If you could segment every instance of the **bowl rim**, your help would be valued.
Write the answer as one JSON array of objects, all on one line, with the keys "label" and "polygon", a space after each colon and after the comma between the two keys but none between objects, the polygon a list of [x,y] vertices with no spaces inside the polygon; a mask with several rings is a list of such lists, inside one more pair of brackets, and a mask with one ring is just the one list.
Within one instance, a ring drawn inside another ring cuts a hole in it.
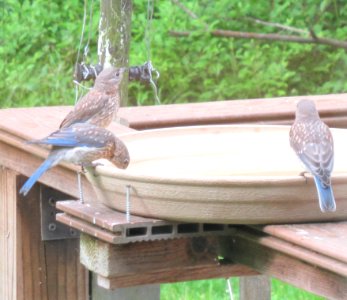
[{"label": "bowl rim", "polygon": [[[220,176],[216,175],[210,176],[194,176],[165,177],[158,175],[153,175],[137,172],[133,172],[116,168],[109,162],[102,166],[96,166],[95,174],[114,178],[119,180],[141,182],[146,183],[187,185],[196,186],[206,185],[221,186],[258,186],[262,185],[266,182],[267,185],[281,186],[304,185],[308,182],[313,182],[313,176],[309,173],[305,173],[305,176],[299,175],[240,175]],[[128,138],[140,135],[143,136],[155,133],[164,134],[169,131],[173,131],[177,132],[182,131],[189,132],[190,130],[205,129],[210,130],[236,128],[248,129],[257,128],[270,128],[280,130],[286,130],[290,129],[291,125],[250,124],[215,124],[211,125],[198,125],[162,128],[156,129],[151,129],[126,133],[118,135],[126,144]],[[333,173],[331,177],[334,185],[346,182],[347,178],[347,172]],[[346,129],[338,128],[331,128],[332,131],[347,131]],[[288,147],[290,147],[289,142],[288,136]],[[204,134],[203,131],[198,134]]]}]

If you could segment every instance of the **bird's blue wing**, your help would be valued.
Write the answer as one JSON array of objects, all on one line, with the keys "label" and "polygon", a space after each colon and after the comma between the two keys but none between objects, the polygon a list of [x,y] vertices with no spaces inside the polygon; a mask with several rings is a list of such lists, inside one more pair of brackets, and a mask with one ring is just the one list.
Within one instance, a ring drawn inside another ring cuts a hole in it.
[{"label": "bird's blue wing", "polygon": [[70,127],[64,127],[59,130],[54,132],[49,136],[41,140],[31,141],[31,143],[44,144],[50,145],[58,147],[95,147],[97,148],[104,147],[109,134],[104,128],[100,128],[91,124],[83,123],[72,124]]},{"label": "bird's blue wing", "polygon": [[64,130],[60,130],[52,133],[52,134],[45,138],[38,140],[29,141],[29,143],[39,144],[43,144],[61,147],[74,147],[78,146],[79,142],[74,131],[70,128],[65,128]]}]

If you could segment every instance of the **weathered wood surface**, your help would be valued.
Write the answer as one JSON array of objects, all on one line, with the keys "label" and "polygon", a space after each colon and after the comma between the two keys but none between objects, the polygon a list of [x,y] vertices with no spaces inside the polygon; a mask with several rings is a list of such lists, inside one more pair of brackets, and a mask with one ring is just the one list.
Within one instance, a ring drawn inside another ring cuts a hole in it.
[{"label": "weathered wood surface", "polygon": [[[323,254],[277,238],[250,228],[246,226],[240,226],[236,234],[230,241],[230,246],[228,254],[226,256],[233,261],[246,265],[264,274],[275,277],[301,288],[331,299],[347,299],[347,261],[341,261]],[[335,250],[343,252],[347,251],[343,246],[346,243],[343,241],[340,248]],[[280,228],[286,225],[277,225],[276,227]],[[316,224],[318,229],[320,224]]]},{"label": "weathered wood surface", "polygon": [[269,277],[265,276],[248,276],[246,277],[241,277],[240,280],[240,300],[270,300],[271,298],[271,281]]},{"label": "weathered wood surface", "polygon": [[110,208],[100,203],[95,202],[91,203],[83,203],[73,200],[66,200],[64,201],[58,201],[56,207],[63,212],[56,215],[57,220],[80,231],[106,242],[114,244],[124,244],[141,241],[146,241],[161,240],[171,238],[187,238],[205,236],[209,235],[220,236],[231,233],[233,229],[224,224],[189,223],[183,222],[174,222],[140,217],[130,214],[130,220],[128,221],[125,214]]},{"label": "weathered wood surface", "polygon": [[217,267],[211,265],[188,267],[180,268],[180,267],[163,270],[151,271],[149,270],[140,274],[117,276],[108,278],[98,275],[97,280],[98,285],[107,289],[113,289],[125,287],[141,285],[153,283],[153,284],[160,283],[171,283],[196,280],[203,280],[219,278],[239,277],[248,276],[253,276],[259,274],[250,268],[246,269],[246,266],[239,264],[231,264],[229,265],[222,265],[217,268]]},{"label": "weathered wood surface", "polygon": [[0,171],[1,184],[0,213],[1,230],[0,241],[0,299],[13,300],[61,299],[82,300],[88,299],[88,282],[87,271],[79,262],[79,240],[41,241],[40,218],[40,186],[36,185],[30,195],[24,199],[17,194],[18,188],[23,184],[25,179],[13,171],[2,167]]},{"label": "weathered wood surface", "polygon": [[262,227],[256,227],[260,230],[272,236],[308,249],[326,256],[343,262],[347,265],[347,222],[332,222],[328,223],[297,224],[281,225],[282,226],[269,225]]},{"label": "weathered wood surface", "polygon": [[16,261],[18,256],[16,249],[18,236],[17,238],[17,202],[12,199],[16,199],[17,191],[17,173],[4,167],[0,167],[0,244],[0,299],[14,300],[23,298],[19,298],[20,293],[17,293],[17,265],[20,263]]},{"label": "weathered wood surface", "polygon": [[258,274],[249,268],[238,265],[220,265],[216,259],[219,253],[222,244],[224,240],[223,237],[214,237],[165,240],[139,243],[132,243],[124,245],[114,245],[106,243],[88,235],[81,234],[81,262],[90,270],[96,273],[100,276],[98,282],[103,286],[107,288],[124,287],[145,284],[171,282],[198,279],[204,279],[222,277],[253,275]]},{"label": "weathered wood surface", "polygon": [[294,119],[294,114],[296,107],[296,102],[301,99],[311,99],[315,101],[322,117],[331,127],[347,127],[347,94],[332,94],[328,95],[285,97],[262,99],[220,101],[200,103],[178,104],[159,106],[131,107],[122,108],[119,112],[118,116],[127,119],[131,128],[138,129],[158,128],[189,125],[215,124],[248,123],[275,124],[291,124]]}]

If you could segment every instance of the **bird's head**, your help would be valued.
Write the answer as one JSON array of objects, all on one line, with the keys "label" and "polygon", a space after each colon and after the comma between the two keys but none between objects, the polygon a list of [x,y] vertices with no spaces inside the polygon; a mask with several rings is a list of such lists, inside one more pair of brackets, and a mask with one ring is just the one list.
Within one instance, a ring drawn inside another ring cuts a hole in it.
[{"label": "bird's head", "polygon": [[128,150],[126,146],[120,139],[116,138],[115,139],[115,148],[113,156],[111,159],[111,162],[121,169],[126,169],[128,166],[130,162],[130,158]]},{"label": "bird's head", "polygon": [[120,68],[110,67],[103,69],[103,70],[97,77],[95,81],[94,87],[101,89],[104,91],[112,91],[119,88],[118,87],[119,85],[122,80],[124,72],[125,72],[126,68]]},{"label": "bird's head", "polygon": [[310,100],[305,100],[307,99],[303,100],[300,100],[297,105],[296,114],[296,118],[300,119],[303,118],[308,118],[315,117],[313,118],[319,117],[319,115],[314,102]]}]

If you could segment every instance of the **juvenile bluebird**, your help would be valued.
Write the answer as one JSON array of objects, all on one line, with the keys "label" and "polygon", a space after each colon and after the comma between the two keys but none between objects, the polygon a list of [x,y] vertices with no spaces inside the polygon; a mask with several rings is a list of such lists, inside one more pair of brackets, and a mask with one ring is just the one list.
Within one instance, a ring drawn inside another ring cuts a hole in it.
[{"label": "juvenile bluebird", "polygon": [[68,127],[73,124],[78,123],[88,123],[106,128],[110,124],[119,108],[120,104],[120,96],[119,91],[121,82],[125,68],[117,68],[111,67],[103,70],[97,77],[93,88],[77,102],[73,110],[69,112],[60,125],[60,128]]},{"label": "juvenile bluebird", "polygon": [[25,183],[19,192],[25,196],[30,190],[37,180],[49,169],[55,166],[61,161],[70,162],[84,167],[97,166],[92,162],[98,159],[103,158],[110,160],[113,164],[122,169],[126,169],[129,163],[130,159],[128,151],[124,143],[111,132],[103,128],[91,124],[83,123],[76,123],[67,128],[63,128],[40,140],[31,141],[30,143],[51,145],[53,146],[46,160],[41,165]]},{"label": "juvenile bluebird", "polygon": [[328,126],[320,119],[318,112],[313,101],[307,100],[301,100],[297,105],[296,116],[295,121],[290,130],[290,144],[307,169],[313,176],[317,190],[320,208],[322,212],[335,211],[336,207],[335,201],[331,184],[331,174],[333,169],[334,159],[334,151],[333,138]]}]

